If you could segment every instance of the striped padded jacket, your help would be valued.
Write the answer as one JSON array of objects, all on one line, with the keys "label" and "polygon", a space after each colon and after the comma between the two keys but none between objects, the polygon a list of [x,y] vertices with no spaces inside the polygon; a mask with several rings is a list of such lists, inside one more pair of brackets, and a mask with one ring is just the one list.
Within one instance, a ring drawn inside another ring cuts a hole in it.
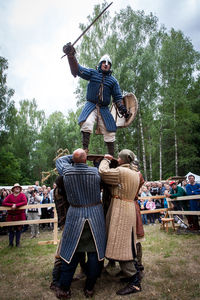
[{"label": "striped padded jacket", "polygon": [[[111,132],[115,132],[117,128],[114,119],[109,110],[109,106],[111,99],[111,95],[113,98],[113,102],[115,103],[122,100],[122,96],[119,84],[115,77],[112,76],[110,72],[106,74],[102,73],[101,69],[96,70],[94,69],[88,69],[83,67],[79,65],[78,76],[84,79],[89,81],[87,88],[86,100],[87,101],[80,115],[78,120],[79,124],[85,121],[91,112],[96,108],[96,104],[99,103],[100,108],[100,112],[104,122],[107,131]],[[101,101],[99,102],[99,91],[102,82],[103,84],[103,95]]]},{"label": "striped padded jacket", "polygon": [[[106,238],[105,222],[103,209],[100,197],[100,177],[97,168],[91,167],[84,163],[74,164],[73,163],[71,154],[57,159],[56,164],[57,169],[60,175],[63,175],[64,186],[66,191],[67,199],[70,205],[67,212],[66,220],[62,238],[60,256],[69,264],[75,252],[83,230],[85,222],[88,221],[97,251],[98,259],[100,260],[104,259],[105,252]],[[89,206],[92,204],[99,204],[100,205]],[[74,207],[76,206],[84,206],[82,207]]]}]

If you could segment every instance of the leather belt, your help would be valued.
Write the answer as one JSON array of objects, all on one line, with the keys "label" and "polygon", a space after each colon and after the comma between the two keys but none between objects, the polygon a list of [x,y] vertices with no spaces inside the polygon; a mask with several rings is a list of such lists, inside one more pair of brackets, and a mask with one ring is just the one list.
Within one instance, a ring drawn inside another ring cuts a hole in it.
[{"label": "leather belt", "polygon": [[126,199],[126,198],[121,199],[119,196],[115,195],[115,196],[112,197],[118,199],[119,199],[123,201],[129,202],[133,202],[135,200],[130,199]]},{"label": "leather belt", "polygon": [[99,202],[97,203],[93,203],[84,205],[80,205],[76,204],[78,205],[74,204],[70,204],[70,206],[79,208],[84,207],[89,207],[96,206],[101,204],[103,203]]}]

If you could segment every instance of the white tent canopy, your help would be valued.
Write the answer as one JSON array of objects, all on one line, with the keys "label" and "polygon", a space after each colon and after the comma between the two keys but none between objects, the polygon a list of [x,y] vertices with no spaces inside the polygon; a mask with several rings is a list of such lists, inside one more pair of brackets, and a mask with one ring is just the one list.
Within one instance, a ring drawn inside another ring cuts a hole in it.
[{"label": "white tent canopy", "polygon": [[[14,186],[0,186],[0,189],[3,189],[4,188],[8,190],[12,190],[10,189]],[[25,190],[27,190],[29,186],[33,186],[31,185],[22,185],[22,189]]]},{"label": "white tent canopy", "polygon": [[188,180],[188,176],[191,175],[193,175],[195,177],[195,181],[199,183],[200,183],[200,176],[191,172],[189,172],[189,173],[185,175],[187,178],[186,179]]}]

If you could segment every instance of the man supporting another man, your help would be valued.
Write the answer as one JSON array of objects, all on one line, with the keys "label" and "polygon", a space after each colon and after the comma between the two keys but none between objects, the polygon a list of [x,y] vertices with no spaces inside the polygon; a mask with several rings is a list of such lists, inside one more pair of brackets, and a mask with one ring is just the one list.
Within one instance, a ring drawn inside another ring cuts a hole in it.
[{"label": "man supporting another man", "polygon": [[127,285],[123,288],[117,291],[117,295],[124,295],[134,293],[141,291],[141,287],[140,282],[141,282],[140,271],[137,260],[137,256],[136,245],[137,241],[136,224],[136,207],[134,201],[140,185],[140,173],[134,170],[134,153],[126,148],[119,153],[118,162],[119,166],[116,168],[109,168],[110,163],[113,158],[111,155],[106,154],[100,164],[99,171],[103,181],[111,186],[111,190],[112,198],[106,218],[108,234],[107,238],[106,257],[120,262],[119,263],[121,268],[125,273],[128,269],[131,270],[136,269],[137,273],[130,277]]},{"label": "man supporting another man", "polygon": [[67,199],[70,205],[67,212],[66,220],[60,250],[60,256],[62,260],[60,277],[56,294],[57,298],[68,299],[71,295],[70,287],[77,265],[85,254],[87,252],[88,261],[86,267],[86,281],[84,291],[86,297],[92,297],[95,283],[101,272],[105,251],[106,238],[104,214],[100,194],[100,177],[97,168],[89,167],[86,163],[86,152],[82,149],[78,149],[73,152],[73,156],[71,155],[60,157],[56,162],[56,166],[59,174],[63,176],[64,185],[66,192]]}]

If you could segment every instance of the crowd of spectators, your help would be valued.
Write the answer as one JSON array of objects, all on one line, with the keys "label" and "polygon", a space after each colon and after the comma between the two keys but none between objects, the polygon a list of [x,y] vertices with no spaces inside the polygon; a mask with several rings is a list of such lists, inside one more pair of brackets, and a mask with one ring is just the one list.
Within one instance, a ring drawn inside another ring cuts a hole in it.
[{"label": "crowd of spectators", "polygon": [[[156,209],[167,208],[168,206],[166,198],[170,198],[172,199],[183,196],[192,195],[200,195],[200,184],[195,181],[195,175],[189,175],[187,180],[183,180],[179,185],[176,181],[154,182],[145,182],[139,191],[139,195],[140,199],[138,201],[141,211],[148,210],[152,211]],[[195,211],[200,211],[200,199],[193,200],[185,201],[171,201],[173,210],[177,210],[188,211],[186,210]],[[142,214],[143,225],[153,225],[157,221],[161,224],[161,218],[163,215],[163,213],[158,213],[154,212],[156,213]],[[189,229],[194,230],[199,230],[200,228],[199,223],[199,219],[197,215],[186,215],[187,220]],[[167,196],[161,199],[141,199],[141,198],[150,196]],[[180,215],[178,220],[183,219],[183,215]]]},{"label": "crowd of spectators", "polygon": [[[47,204],[54,203],[54,191],[56,184],[54,183],[52,188],[49,186],[44,185],[40,186],[37,180],[33,186],[29,186],[25,189],[20,190],[26,197],[28,205],[37,204]],[[53,218],[53,210],[52,206],[47,208],[32,208],[26,209],[25,213],[26,215],[26,219],[29,220],[46,219]],[[42,223],[39,228],[39,224],[30,224],[31,234],[31,238],[35,238],[38,237],[40,228],[42,230],[46,228],[51,229],[54,227],[51,223]],[[2,206],[4,200],[8,195],[12,194],[12,189],[2,188],[0,192],[0,206]],[[8,214],[6,210],[4,211],[0,211],[0,222],[5,222]],[[0,227],[0,235],[7,234],[9,228],[5,227]],[[26,231],[29,226],[24,224],[22,231]]]},{"label": "crowd of spectators", "polygon": [[[138,201],[141,211],[147,210],[152,211],[154,210],[168,207],[166,197],[174,198],[189,195],[200,195],[200,184],[195,181],[195,176],[190,175],[187,180],[183,180],[179,185],[174,181],[168,181],[162,182],[158,181],[150,182],[145,182],[141,188],[138,195],[140,198]],[[22,193],[24,193],[27,200],[27,204],[45,204],[54,202],[54,189],[57,187],[55,182],[52,187],[44,185],[40,186],[37,180],[34,185],[26,187],[28,189],[22,189]],[[53,218],[53,210],[51,206],[47,208],[31,208],[26,210],[26,219],[29,220],[46,219]],[[183,201],[171,201],[174,210],[183,210],[200,211],[200,199],[195,200]],[[142,214],[142,220],[144,225],[154,225],[156,222],[161,223],[161,219],[164,215],[164,212]],[[46,228],[51,229],[53,228],[52,223],[43,223],[39,225],[35,224],[30,225],[31,231],[31,238],[38,237],[40,228],[42,230]],[[188,225],[191,230],[200,230],[198,215],[186,215]],[[8,195],[12,193],[11,189],[2,188],[0,191],[0,207],[3,201]],[[4,211],[0,211],[0,222],[6,222],[7,212],[6,210]],[[150,196],[167,196],[161,199],[141,199],[141,198]],[[0,227],[0,234],[6,234],[9,229],[5,227]],[[23,230],[24,231],[28,230],[28,225],[24,225]],[[182,214],[179,218],[183,219]]]}]

